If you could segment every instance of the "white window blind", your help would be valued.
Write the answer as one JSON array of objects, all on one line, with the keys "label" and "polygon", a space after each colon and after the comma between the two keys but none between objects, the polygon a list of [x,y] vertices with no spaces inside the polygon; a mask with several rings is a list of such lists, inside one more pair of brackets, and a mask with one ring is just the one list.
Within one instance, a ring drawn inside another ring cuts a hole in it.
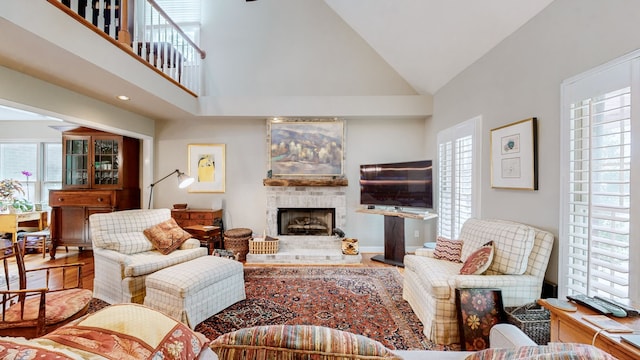
[{"label": "white window blind", "polygon": [[201,21],[201,0],[155,0],[158,5],[169,15],[174,22],[180,25],[187,24],[199,24]]},{"label": "white window blind", "polygon": [[632,156],[632,139],[640,129],[632,127],[632,104],[636,102],[632,84],[632,60],[626,60],[612,65],[608,65],[563,84],[563,139],[562,164],[563,173],[561,214],[559,291],[563,295],[579,294],[596,295],[620,301],[633,300],[632,282],[638,283],[638,278],[633,276],[631,263],[633,243],[632,223],[640,222],[640,218],[633,216],[632,200],[640,194],[632,194],[632,165],[640,160]]},{"label": "white window blind", "polygon": [[482,120],[478,117],[441,131],[438,135],[438,235],[453,239],[457,239],[462,226],[467,219],[478,215],[479,201],[479,179],[478,172],[480,168],[480,150],[477,132]]}]

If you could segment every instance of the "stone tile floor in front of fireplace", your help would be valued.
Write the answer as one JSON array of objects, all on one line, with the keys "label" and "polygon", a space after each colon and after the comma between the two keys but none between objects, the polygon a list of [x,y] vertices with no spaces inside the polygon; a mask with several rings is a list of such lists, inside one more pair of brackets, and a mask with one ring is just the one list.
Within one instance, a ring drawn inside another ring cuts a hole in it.
[{"label": "stone tile floor in front of fireplace", "polygon": [[342,247],[341,240],[335,237],[319,236],[283,236],[279,238],[279,245],[278,252],[274,254],[247,254],[246,260],[246,264],[276,264],[309,265],[315,264],[324,265],[356,265],[361,264],[362,260],[361,254],[355,255],[346,255],[342,254]]}]

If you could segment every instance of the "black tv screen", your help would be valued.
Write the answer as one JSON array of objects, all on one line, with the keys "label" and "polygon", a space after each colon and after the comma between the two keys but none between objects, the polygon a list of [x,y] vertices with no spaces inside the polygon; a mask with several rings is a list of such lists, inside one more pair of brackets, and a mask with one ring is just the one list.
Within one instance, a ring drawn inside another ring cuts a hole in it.
[{"label": "black tv screen", "polygon": [[378,164],[360,165],[360,204],[365,205],[375,205],[401,207],[409,207],[433,209],[432,170],[432,160],[427,160],[418,161]]}]

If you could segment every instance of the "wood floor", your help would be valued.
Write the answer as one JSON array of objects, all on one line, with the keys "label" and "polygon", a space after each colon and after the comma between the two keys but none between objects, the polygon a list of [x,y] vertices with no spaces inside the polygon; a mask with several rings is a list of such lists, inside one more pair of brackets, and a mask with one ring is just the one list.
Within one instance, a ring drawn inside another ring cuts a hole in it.
[{"label": "wood floor", "polygon": [[[63,264],[75,263],[79,262],[84,264],[82,270],[83,288],[93,290],[94,267],[93,260],[93,252],[89,250],[80,251],[75,248],[69,248],[68,252],[65,252],[64,248],[59,248],[56,254],[56,260],[51,260],[48,253],[43,260],[42,253],[34,253],[25,255],[26,268],[34,268],[42,266],[47,266]],[[350,266],[373,267],[393,267],[393,266],[372,260],[370,259],[378,253],[362,253],[362,265],[347,265]],[[255,265],[258,266],[275,266],[273,265]],[[398,268],[401,273],[405,269]]]}]

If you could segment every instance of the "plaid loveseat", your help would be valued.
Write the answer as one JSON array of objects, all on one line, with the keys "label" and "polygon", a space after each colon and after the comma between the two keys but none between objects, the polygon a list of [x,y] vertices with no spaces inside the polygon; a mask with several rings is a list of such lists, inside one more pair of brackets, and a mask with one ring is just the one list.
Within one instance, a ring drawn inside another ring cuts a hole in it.
[{"label": "plaid loveseat", "polygon": [[459,274],[463,264],[433,257],[433,250],[419,249],[415,255],[406,255],[404,259],[405,267],[403,289],[403,296],[409,303],[424,326],[424,334],[431,340],[439,344],[459,343],[455,298],[455,288],[496,288],[501,289],[504,307],[518,306],[533,302],[540,297],[544,278],[554,239],[551,233],[524,224],[500,220],[490,220],[468,219],[461,230],[460,238],[463,242],[460,260],[464,261],[474,251],[489,241],[493,241],[495,250],[492,265],[481,275],[463,275]]},{"label": "plaid loveseat", "polygon": [[169,209],[152,209],[150,210],[128,210],[109,213],[102,213],[92,214],[89,219],[94,258],[94,296],[111,304],[132,302],[142,304],[145,296],[145,282],[147,275],[168,267],[207,255],[207,249],[201,247],[198,239],[189,239],[177,249],[166,255],[155,249],[153,245],[143,234],[144,230],[171,218],[171,213]]}]

